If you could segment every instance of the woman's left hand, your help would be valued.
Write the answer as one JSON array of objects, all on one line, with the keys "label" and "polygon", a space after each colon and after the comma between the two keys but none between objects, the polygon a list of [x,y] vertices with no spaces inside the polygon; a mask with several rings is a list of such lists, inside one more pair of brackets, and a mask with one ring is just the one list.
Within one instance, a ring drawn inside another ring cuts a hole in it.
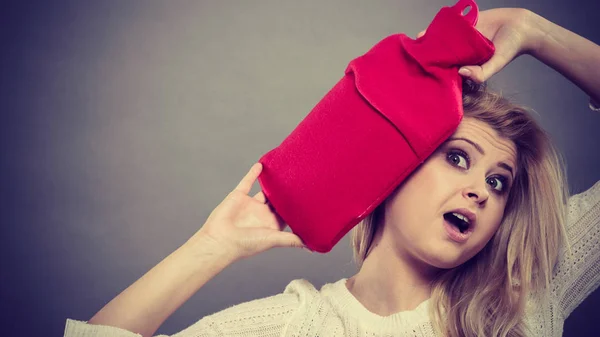
[{"label": "woman's left hand", "polygon": [[[539,16],[530,10],[519,8],[498,8],[479,12],[478,22],[475,27],[479,32],[493,42],[495,47],[495,53],[492,58],[482,65],[469,65],[461,67],[459,72],[462,76],[467,77],[478,83],[482,83],[490,78],[497,73],[513,60],[523,54],[531,53],[538,48],[543,36],[542,30],[538,29],[537,22]],[[427,32],[423,31],[416,36],[419,38]]]}]

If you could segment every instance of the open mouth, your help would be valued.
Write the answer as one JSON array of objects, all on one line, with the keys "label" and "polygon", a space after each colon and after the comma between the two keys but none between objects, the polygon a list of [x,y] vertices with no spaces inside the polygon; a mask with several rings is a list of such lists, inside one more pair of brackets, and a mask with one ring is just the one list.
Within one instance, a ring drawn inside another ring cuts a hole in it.
[{"label": "open mouth", "polygon": [[471,227],[468,219],[464,216],[458,213],[454,212],[444,213],[444,219],[449,222],[452,226],[456,227],[460,232],[461,233],[466,233]]}]

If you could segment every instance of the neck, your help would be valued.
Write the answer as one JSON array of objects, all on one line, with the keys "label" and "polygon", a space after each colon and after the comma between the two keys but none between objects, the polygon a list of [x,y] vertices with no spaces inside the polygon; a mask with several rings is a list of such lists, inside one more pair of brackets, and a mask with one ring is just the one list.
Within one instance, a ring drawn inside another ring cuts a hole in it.
[{"label": "neck", "polygon": [[440,270],[421,263],[410,257],[408,253],[396,248],[392,244],[381,241],[381,236],[374,240],[370,253],[363,263],[359,272],[348,280],[346,285],[348,289],[363,306],[370,311],[381,316],[387,316],[398,312],[412,310],[431,296],[431,283]]}]

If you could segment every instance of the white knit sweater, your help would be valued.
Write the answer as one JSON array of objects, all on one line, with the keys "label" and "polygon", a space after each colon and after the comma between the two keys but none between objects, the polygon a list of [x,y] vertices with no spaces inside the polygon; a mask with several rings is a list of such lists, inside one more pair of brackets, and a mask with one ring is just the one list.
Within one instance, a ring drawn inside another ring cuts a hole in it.
[{"label": "white knit sweater", "polygon": [[[382,317],[367,310],[345,287],[346,279],[324,285],[320,291],[306,280],[293,280],[281,294],[240,304],[203,318],[172,337],[245,336],[265,336],[269,337],[284,336],[357,336],[410,336],[421,337],[434,336],[427,312],[429,300],[422,302],[416,309]],[[553,337],[562,335],[564,321],[569,315],[600,283],[600,181],[586,191],[570,197],[567,234],[572,247],[572,257],[562,253],[553,275],[550,304],[542,306],[532,305],[525,319],[532,330],[531,336]],[[67,318],[64,337],[134,337],[139,335],[119,328],[89,324]]]}]

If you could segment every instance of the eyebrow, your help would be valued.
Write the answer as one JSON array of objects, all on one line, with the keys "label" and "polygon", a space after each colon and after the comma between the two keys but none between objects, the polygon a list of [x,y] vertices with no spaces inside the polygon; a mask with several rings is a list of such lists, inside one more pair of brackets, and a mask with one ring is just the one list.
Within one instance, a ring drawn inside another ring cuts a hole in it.
[{"label": "eyebrow", "polygon": [[[485,152],[482,147],[478,144],[469,139],[460,137],[455,137],[457,138],[450,138],[446,141],[461,140],[462,140],[472,145],[477,151],[483,155],[485,155]],[[504,162],[499,162],[497,166],[503,168],[511,173],[511,177],[515,178],[514,177],[514,173],[512,167]]]}]

